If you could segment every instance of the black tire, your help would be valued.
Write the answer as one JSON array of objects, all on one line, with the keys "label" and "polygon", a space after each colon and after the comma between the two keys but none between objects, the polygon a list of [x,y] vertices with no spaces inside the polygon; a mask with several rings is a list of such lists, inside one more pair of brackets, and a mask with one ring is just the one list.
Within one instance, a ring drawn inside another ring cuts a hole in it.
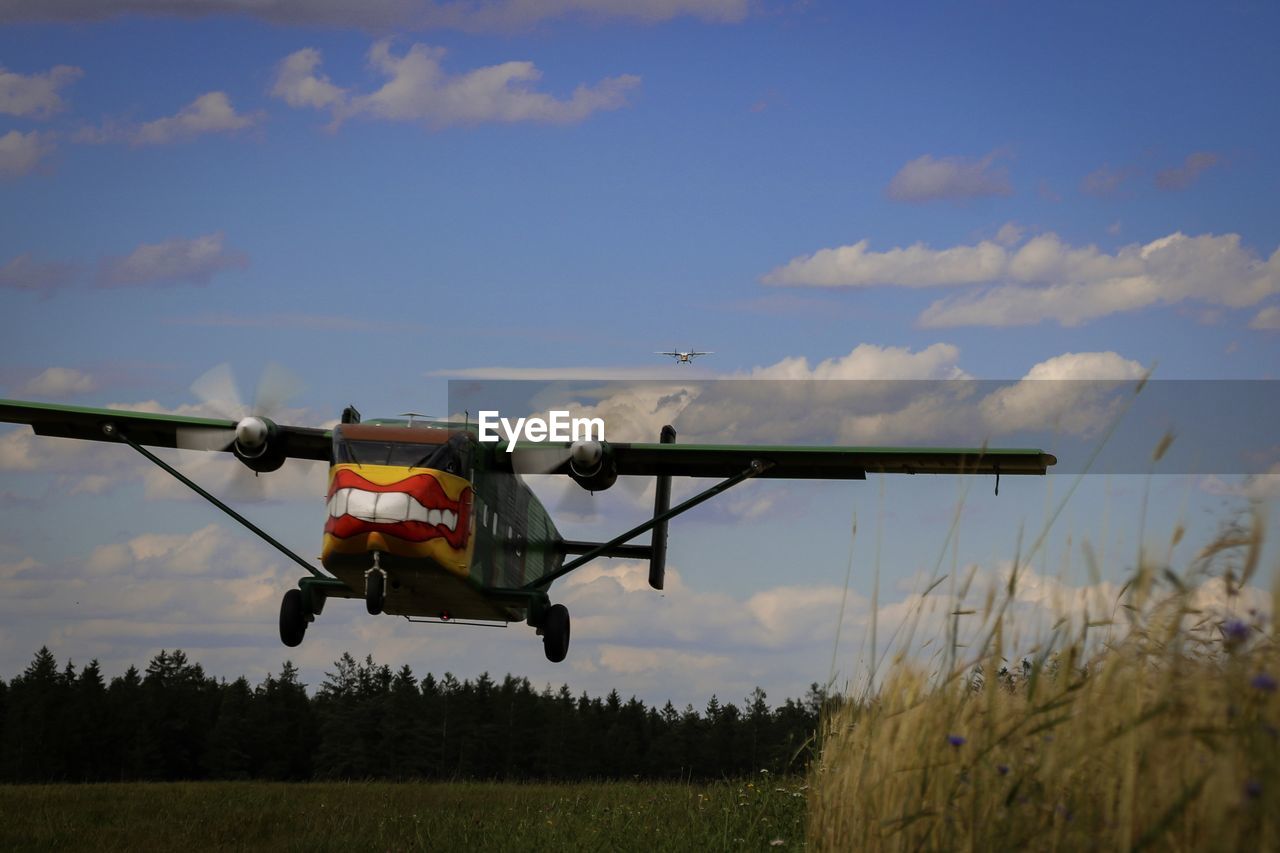
[{"label": "black tire", "polygon": [[291,647],[296,647],[300,645],[304,637],[307,625],[307,616],[305,612],[302,594],[300,589],[290,589],[283,597],[280,611],[279,622],[280,637],[284,645]]},{"label": "black tire", "polygon": [[543,633],[544,653],[549,661],[557,663],[562,662],[567,655],[570,639],[570,619],[568,609],[563,604],[556,604],[549,608],[544,616]]},{"label": "black tire", "polygon": [[385,575],[380,571],[373,571],[366,575],[366,588],[365,595],[367,612],[372,615],[382,614],[385,601]]}]

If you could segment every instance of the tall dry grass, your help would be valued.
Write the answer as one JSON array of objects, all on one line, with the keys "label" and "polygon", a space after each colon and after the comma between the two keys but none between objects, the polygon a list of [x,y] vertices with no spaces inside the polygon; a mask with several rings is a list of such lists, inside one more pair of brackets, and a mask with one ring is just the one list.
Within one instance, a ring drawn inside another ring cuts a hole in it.
[{"label": "tall dry grass", "polygon": [[[953,647],[941,672],[930,673],[900,656],[872,692],[833,704],[825,721],[821,758],[812,770],[808,841],[825,850],[1141,850],[1277,850],[1280,844],[1280,642],[1265,606],[1251,610],[1240,594],[1254,580],[1263,541],[1262,512],[1229,526],[1179,574],[1144,554],[1134,575],[1110,604],[1111,613],[1072,621],[1068,613],[1025,663],[1010,649],[1017,565],[1000,594],[989,596],[982,613],[988,627],[975,646]],[[1280,585],[1272,593],[1271,614],[1280,613]],[[1205,589],[1216,589],[1217,608],[1206,607]],[[955,600],[952,611],[971,613]]]}]

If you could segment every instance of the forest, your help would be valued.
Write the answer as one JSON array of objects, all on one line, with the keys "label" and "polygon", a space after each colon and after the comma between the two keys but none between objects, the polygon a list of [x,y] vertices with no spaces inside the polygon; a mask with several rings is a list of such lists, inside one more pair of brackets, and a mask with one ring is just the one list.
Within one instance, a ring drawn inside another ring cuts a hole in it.
[{"label": "forest", "polygon": [[507,674],[499,683],[486,673],[472,680],[428,674],[419,680],[407,665],[396,671],[367,657],[362,662],[345,653],[311,695],[289,661],[254,687],[243,676],[232,681],[210,677],[181,650],[159,652],[141,672],[135,667],[106,682],[96,660],[77,670],[70,661],[61,667],[49,649],[41,647],[25,670],[7,683],[0,679],[0,780],[7,782],[92,782],[146,780],[411,780],[707,780],[743,777],[757,772],[802,772],[811,757],[824,691],[815,682],[803,700],[788,699],[772,710],[759,687],[738,706],[712,696],[704,709],[647,706],[635,698],[574,696],[566,685],[535,690],[528,679]]}]

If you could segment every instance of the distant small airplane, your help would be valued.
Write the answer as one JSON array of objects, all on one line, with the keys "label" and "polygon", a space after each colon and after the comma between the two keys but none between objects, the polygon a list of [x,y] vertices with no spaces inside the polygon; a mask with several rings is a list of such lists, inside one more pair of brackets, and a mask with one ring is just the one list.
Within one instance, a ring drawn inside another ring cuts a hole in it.
[{"label": "distant small airplane", "polygon": [[677,364],[690,364],[695,357],[700,356],[714,354],[713,352],[689,351],[669,351],[665,352],[654,352],[656,354],[675,358]]}]

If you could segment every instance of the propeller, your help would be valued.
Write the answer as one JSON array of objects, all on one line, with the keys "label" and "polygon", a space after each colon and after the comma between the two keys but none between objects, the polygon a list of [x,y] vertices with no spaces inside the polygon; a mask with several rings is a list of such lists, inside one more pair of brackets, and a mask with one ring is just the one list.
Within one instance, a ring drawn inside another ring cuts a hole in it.
[{"label": "propeller", "polygon": [[[230,366],[224,363],[211,369],[194,381],[190,389],[210,415],[236,422],[232,428],[186,428],[178,431],[177,444],[179,448],[203,450],[227,450],[234,444],[242,455],[253,457],[266,451],[271,429],[269,421],[302,389],[301,379],[281,365],[270,363],[263,368],[251,406],[244,403]],[[238,500],[262,500],[265,496],[265,489],[256,472],[243,465],[237,465],[226,490],[227,497]]]},{"label": "propeller", "polygon": [[[568,446],[560,445],[524,446],[513,452],[513,469],[522,474],[545,475],[557,472],[567,463],[579,476],[588,477],[599,467],[605,452],[599,441],[575,441]],[[576,484],[565,484],[565,493],[555,506],[557,510],[576,516],[584,520],[593,521],[599,517],[599,510],[595,492]],[[642,495],[648,486],[650,478],[629,476],[617,478],[616,483],[622,485],[634,498]]]}]

